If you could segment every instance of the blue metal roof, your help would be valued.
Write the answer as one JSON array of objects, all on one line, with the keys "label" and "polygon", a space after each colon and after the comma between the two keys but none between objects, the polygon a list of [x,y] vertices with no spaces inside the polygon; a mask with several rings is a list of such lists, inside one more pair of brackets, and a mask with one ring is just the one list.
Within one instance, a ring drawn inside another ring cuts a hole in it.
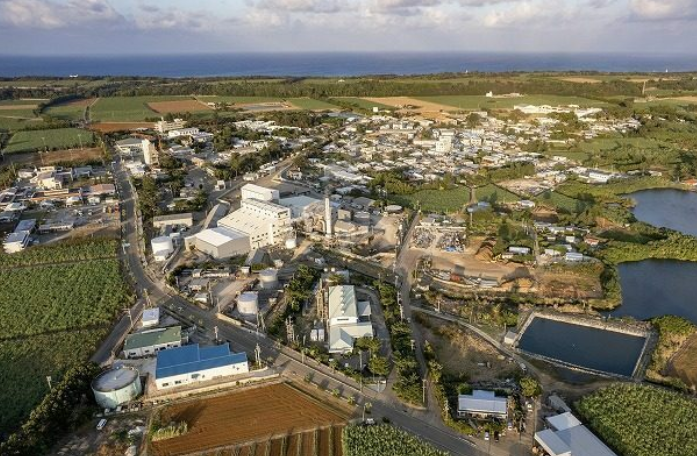
[{"label": "blue metal roof", "polygon": [[247,357],[246,353],[231,353],[228,344],[206,347],[200,347],[196,344],[159,351],[157,355],[156,376],[159,379],[179,375],[201,371],[214,368],[242,363],[247,361]]}]

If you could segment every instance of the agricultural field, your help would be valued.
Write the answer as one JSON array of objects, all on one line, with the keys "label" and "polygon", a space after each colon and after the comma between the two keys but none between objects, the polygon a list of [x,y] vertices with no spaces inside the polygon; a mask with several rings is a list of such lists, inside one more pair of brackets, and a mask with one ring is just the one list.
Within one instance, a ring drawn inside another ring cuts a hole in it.
[{"label": "agricultural field", "polygon": [[[377,98],[367,98],[365,99],[375,103],[391,106],[390,107],[398,109],[403,112],[438,112],[452,110],[452,107],[420,99],[408,97],[379,97]],[[413,108],[407,108],[407,106],[413,106]]]},{"label": "agricultural field", "polygon": [[281,98],[257,96],[197,96],[196,99],[204,103],[226,103],[232,105],[244,105],[261,103],[282,102]]},{"label": "agricultural field", "polygon": [[520,197],[505,189],[494,184],[489,184],[484,186],[475,188],[475,195],[477,200],[490,202],[507,203],[519,201]]},{"label": "agricultural field", "polygon": [[367,110],[372,111],[373,107],[377,107],[381,110],[392,110],[396,109],[392,106],[362,98],[346,97],[336,98],[342,101],[356,106],[359,108]]},{"label": "agricultural field", "polygon": [[303,110],[335,110],[339,109],[338,107],[329,103],[323,101],[310,98],[291,98],[286,100],[296,107]]},{"label": "agricultural field", "polygon": [[154,122],[98,122],[90,125],[89,128],[102,133],[125,132],[141,129],[150,129],[154,128]]},{"label": "agricultural field", "polygon": [[417,205],[425,212],[437,212],[441,213],[454,212],[461,210],[470,200],[470,190],[466,187],[458,187],[448,190],[423,190],[407,195],[400,195],[392,198],[400,204],[413,207]]},{"label": "agricultural field", "polygon": [[211,111],[212,108],[208,107],[206,104],[191,98],[182,98],[178,100],[148,102],[148,107],[152,110],[160,114],[192,112],[206,112]]},{"label": "agricultural field", "polygon": [[43,154],[38,152],[13,154],[5,156],[5,163],[26,164],[35,164],[40,163],[44,165],[65,164],[80,164],[93,162],[97,162],[103,159],[103,152],[101,148],[92,147],[94,148],[57,150],[47,154]]},{"label": "agricultural field", "polygon": [[45,100],[2,100],[0,103],[0,130],[16,131],[26,127],[40,124],[42,120],[34,115],[34,110],[38,107],[38,103]]},{"label": "agricultural field", "polygon": [[[250,448],[249,442],[255,442],[254,449],[269,444],[273,439],[293,433],[299,433],[344,424],[352,411],[345,406],[324,400],[316,399],[288,384],[274,384],[231,393],[227,395],[176,404],[167,407],[160,411],[156,421],[161,423],[186,422],[188,426],[188,432],[184,435],[152,442],[153,454],[157,456],[174,456],[235,446],[244,443],[246,448]],[[316,453],[316,446],[328,445],[328,435],[317,440],[314,434],[308,432],[303,437],[303,456],[324,455],[329,453]]]},{"label": "agricultural field", "polygon": [[38,130],[31,130],[19,131],[12,136],[4,151],[7,154],[28,152],[32,152],[46,148],[49,150],[54,150],[72,148],[83,146],[88,147],[94,144],[94,136],[92,132],[88,130],[73,128],[58,128],[60,129]]},{"label": "agricultural field", "polygon": [[384,424],[371,426],[349,426],[344,429],[343,438],[344,456],[403,456],[407,455],[420,456],[447,456],[449,453],[438,450],[414,436],[392,426]]},{"label": "agricultural field", "polygon": [[693,398],[674,391],[646,385],[626,384],[615,384],[583,398],[577,407],[582,416],[588,421],[590,426],[606,443],[620,454],[627,456],[684,456],[697,454],[697,441],[694,437],[697,433],[697,401]]},{"label": "agricultural field", "polygon": [[608,104],[604,102],[579,97],[546,95],[533,95],[511,98],[490,98],[485,96],[469,95],[458,96],[457,94],[452,96],[441,96],[417,97],[417,99],[429,102],[452,107],[463,110],[500,109],[512,109],[516,105],[530,104],[533,105],[569,105],[574,104],[583,107],[602,107]]},{"label": "agricultural field", "polygon": [[184,97],[176,97],[154,96],[146,97],[142,96],[140,97],[114,97],[100,98],[91,108],[90,113],[90,117],[93,121],[114,122],[134,122],[143,121],[149,118],[156,118],[161,116],[153,110],[147,104],[154,103],[172,101],[180,101]]},{"label": "agricultural field", "polygon": [[0,367],[3,373],[3,387],[0,393],[0,433],[12,430],[20,425],[29,412],[41,399],[47,390],[46,376],[51,376],[55,382],[72,365],[84,361],[91,355],[110,328],[115,316],[132,300],[124,284],[116,254],[117,241],[108,240],[81,240],[69,241],[63,245],[31,247],[23,252],[10,255],[0,253]]},{"label": "agricultural field", "polygon": [[343,426],[332,426],[301,433],[297,433],[263,441],[259,441],[230,448],[203,453],[201,456],[239,456],[243,455],[280,456],[343,456],[342,439]]},{"label": "agricultural field", "polygon": [[99,327],[98,329],[86,329],[33,336],[16,340],[0,340],[0,367],[3,373],[3,388],[0,388],[0,433],[16,428],[26,418],[33,407],[42,400],[43,396],[48,392],[47,376],[51,376],[54,382],[60,381],[64,372],[70,367],[89,358],[97,348],[101,340],[106,336],[108,329]]},{"label": "agricultural field", "polygon": [[86,109],[94,104],[98,99],[90,98],[92,99],[79,99],[73,100],[63,103],[50,106],[43,111],[46,114],[50,116],[62,120],[75,121],[84,120]]},{"label": "agricultural field", "polygon": [[551,206],[556,209],[568,213],[575,213],[581,208],[583,203],[579,200],[554,191],[546,191],[536,199],[538,203],[545,206]]}]

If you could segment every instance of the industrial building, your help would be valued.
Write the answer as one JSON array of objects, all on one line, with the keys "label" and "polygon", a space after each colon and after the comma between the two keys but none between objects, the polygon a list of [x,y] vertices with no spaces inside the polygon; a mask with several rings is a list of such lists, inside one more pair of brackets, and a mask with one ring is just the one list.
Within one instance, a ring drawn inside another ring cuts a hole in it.
[{"label": "industrial building", "polygon": [[154,261],[158,262],[162,262],[166,261],[169,256],[174,252],[174,245],[172,239],[168,236],[159,236],[151,239],[151,246],[153,254]]},{"label": "industrial building", "polygon": [[200,347],[196,344],[160,351],[157,355],[157,360],[155,378],[157,389],[166,389],[219,378],[247,373],[250,372],[246,353],[231,353],[228,344],[206,347]]},{"label": "industrial building", "polygon": [[178,214],[172,214],[157,216],[153,217],[153,228],[158,229],[170,226],[185,227],[189,228],[193,226],[193,213],[180,213]]},{"label": "industrial building", "polygon": [[127,404],[138,397],[142,392],[142,385],[139,373],[135,368],[127,367],[116,367],[105,371],[98,375],[93,381],[91,385],[97,404],[106,409],[115,409],[120,406]]},{"label": "industrial building", "polygon": [[353,350],[355,340],[362,337],[373,337],[373,329],[370,320],[371,311],[370,303],[366,301],[358,302],[355,293],[355,287],[350,285],[328,287],[328,296],[329,354],[346,353]]},{"label": "industrial building", "polygon": [[264,187],[253,184],[246,184],[240,188],[242,200],[253,199],[270,202],[278,202],[280,198],[279,191],[277,190]]},{"label": "industrial building", "polygon": [[165,133],[169,131],[184,128],[186,124],[186,121],[179,119],[175,119],[172,121],[166,121],[163,119],[159,121],[155,125],[156,130],[160,133]]},{"label": "industrial building", "polygon": [[549,417],[545,420],[549,428],[534,434],[535,444],[546,452],[550,456],[618,456],[610,449],[578,420],[573,414],[568,412]]},{"label": "industrial building", "polygon": [[475,390],[469,395],[462,394],[458,396],[458,417],[492,418],[507,419],[508,413],[508,399],[505,397],[497,397],[493,391]]},{"label": "industrial building", "polygon": [[217,227],[204,230],[196,234],[185,239],[187,248],[193,245],[196,249],[217,259],[225,259],[233,256],[247,254],[250,250],[249,237],[243,233],[224,228]]},{"label": "industrial building", "polygon": [[173,327],[149,330],[129,335],[126,339],[124,344],[123,353],[125,358],[131,358],[142,357],[156,354],[161,350],[172,348],[181,347],[181,326],[175,326]]}]

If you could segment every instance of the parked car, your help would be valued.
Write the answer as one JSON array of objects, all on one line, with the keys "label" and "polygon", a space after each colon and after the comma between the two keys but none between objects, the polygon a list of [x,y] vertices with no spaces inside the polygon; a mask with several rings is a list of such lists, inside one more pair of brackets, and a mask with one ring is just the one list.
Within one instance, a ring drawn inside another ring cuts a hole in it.
[{"label": "parked car", "polygon": [[484,439],[485,441],[489,441],[490,439],[490,433],[487,431],[485,431],[484,435]]}]

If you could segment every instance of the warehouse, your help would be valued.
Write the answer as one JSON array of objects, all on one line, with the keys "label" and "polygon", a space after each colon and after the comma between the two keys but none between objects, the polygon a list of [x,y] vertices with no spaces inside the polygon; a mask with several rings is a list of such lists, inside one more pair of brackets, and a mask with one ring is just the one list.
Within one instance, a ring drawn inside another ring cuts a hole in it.
[{"label": "warehouse", "polygon": [[153,355],[162,350],[181,346],[181,326],[173,326],[175,327],[157,329],[145,331],[129,335],[126,339],[124,344],[123,353],[125,358],[133,358]]},{"label": "warehouse", "polygon": [[270,202],[278,202],[280,197],[279,190],[271,189],[253,184],[246,184],[241,187],[241,200],[253,199]]},{"label": "warehouse", "polygon": [[233,256],[247,254],[250,250],[250,241],[248,236],[235,230],[219,227],[204,230],[186,239],[187,248],[192,245],[198,250],[211,256],[217,259],[225,259]]},{"label": "warehouse", "polygon": [[329,287],[328,294],[329,324],[329,353],[346,353],[352,351],[356,339],[363,337],[373,337],[373,329],[370,320],[371,311],[369,302],[357,302],[354,286],[343,285]]},{"label": "warehouse", "polygon": [[159,229],[164,227],[171,226],[185,227],[189,228],[193,226],[193,213],[180,213],[178,214],[172,214],[157,216],[153,217],[153,228]]},{"label": "warehouse", "polygon": [[246,353],[231,353],[228,344],[206,347],[200,347],[196,344],[165,350],[158,352],[157,357],[155,380],[158,389],[166,389],[219,378],[247,373],[249,369]]},{"label": "warehouse", "polygon": [[508,401],[506,397],[497,397],[493,391],[478,390],[474,390],[471,395],[466,395],[462,394],[458,396],[458,417],[493,418],[507,419],[508,414]]},{"label": "warehouse", "polygon": [[286,235],[292,230],[290,209],[273,203],[254,199],[247,199],[242,201],[241,208],[218,221],[218,227],[226,228],[247,235],[250,243],[248,250],[276,244],[285,240]]},{"label": "warehouse", "polygon": [[573,414],[567,412],[559,415],[549,417],[545,420],[549,428],[536,433],[534,437],[536,446],[542,449],[551,456],[618,456],[610,449],[578,420]]}]

